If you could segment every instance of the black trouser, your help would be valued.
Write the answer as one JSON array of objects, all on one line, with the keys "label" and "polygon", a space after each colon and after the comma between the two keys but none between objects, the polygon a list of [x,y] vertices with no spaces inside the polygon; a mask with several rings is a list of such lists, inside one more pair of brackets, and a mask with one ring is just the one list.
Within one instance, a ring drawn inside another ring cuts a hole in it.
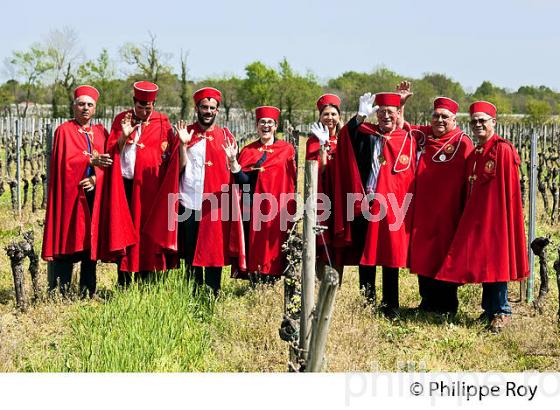
[{"label": "black trouser", "polygon": [[[121,270],[121,261],[118,261],[117,265],[118,269],[118,285],[124,287],[128,287],[132,281],[133,273],[131,272]],[[133,179],[128,179],[123,177],[123,183],[128,206],[132,216],[131,204],[132,200],[133,184]],[[144,281],[148,280],[151,276],[152,271],[140,271],[136,273],[135,277],[137,280]]]},{"label": "black trouser", "polygon": [[458,298],[457,294],[458,288],[458,284],[450,282],[442,281],[419,275],[418,274],[419,292],[422,299],[420,306],[421,309],[426,311],[440,313],[449,313],[456,314],[458,307]]},{"label": "black trouser", "polygon": [[[398,268],[382,267],[382,296],[383,296],[381,304],[390,308],[399,308],[399,299],[398,278],[399,270]],[[371,266],[359,265],[359,274],[360,290],[363,291],[366,298],[370,303],[376,303],[376,297],[375,283],[376,273],[376,266]]]},{"label": "black trouser", "polygon": [[[182,251],[181,257],[185,259],[187,279],[193,281],[195,292],[204,284],[212,290],[215,296],[217,296],[221,287],[221,283],[222,267],[214,267],[192,266],[197,244],[200,218],[201,214],[200,211],[186,210],[181,204],[179,207],[179,216],[187,211],[187,218],[184,222],[180,222],[178,227],[179,241],[179,247]],[[221,246],[221,244],[216,244],[216,246]]]},{"label": "black trouser", "polygon": [[73,267],[74,263],[80,262],[80,274],[79,285],[80,295],[83,297],[87,296],[91,297],[95,294],[96,288],[96,261],[90,260],[90,251],[87,251],[76,254],[57,258],[51,262],[52,270],[52,275],[49,279],[48,287],[51,292],[58,287],[62,295],[66,295],[71,282]]},{"label": "black trouser", "polygon": [[[90,250],[86,250],[74,254],[59,256],[51,262],[52,274],[49,278],[48,289],[52,292],[57,286],[57,282],[62,295],[66,295],[70,286],[73,268],[73,263],[80,263],[80,276],[79,283],[80,295],[83,297],[87,296],[92,297],[96,290],[96,261],[91,261],[91,254]],[[90,191],[84,191],[87,202],[91,215],[93,208],[95,193],[95,189]]]}]

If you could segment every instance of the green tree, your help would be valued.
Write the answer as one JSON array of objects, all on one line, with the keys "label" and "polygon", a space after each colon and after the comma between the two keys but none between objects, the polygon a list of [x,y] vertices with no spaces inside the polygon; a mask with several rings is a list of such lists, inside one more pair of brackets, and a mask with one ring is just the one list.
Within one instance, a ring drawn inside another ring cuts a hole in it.
[{"label": "green tree", "polygon": [[370,80],[369,74],[352,71],[349,71],[336,78],[329,80],[327,85],[330,90],[341,98],[341,110],[345,112],[355,112],[358,108],[358,101],[360,96],[367,91],[367,85]]},{"label": "green tree", "polygon": [[528,115],[526,119],[528,122],[535,123],[544,123],[550,120],[550,116],[552,111],[552,108],[548,102],[531,98],[527,102],[527,113]]},{"label": "green tree", "polygon": [[305,75],[301,75],[295,72],[289,64],[285,57],[279,64],[279,78],[278,90],[279,100],[278,105],[281,110],[286,113],[286,118],[292,123],[294,123],[294,110],[305,110],[309,112],[313,109],[313,105],[317,98],[321,95],[322,89],[318,83],[315,76],[309,72]]},{"label": "green tree", "polygon": [[276,71],[259,61],[248,64],[245,68],[246,77],[243,81],[243,86],[241,94],[243,105],[246,109],[251,110],[258,106],[275,104],[276,100],[277,87],[279,82],[279,77]]},{"label": "green tree", "polygon": [[230,114],[232,108],[241,106],[241,95],[244,81],[233,75],[227,75],[222,77],[205,79],[203,82],[197,84],[197,88],[206,87],[206,86],[213,87],[221,91],[222,96],[222,100],[220,104],[220,109],[224,113],[226,122],[230,120]]},{"label": "green tree", "polygon": [[[36,43],[32,45],[28,51],[14,51],[11,58],[10,63],[14,68],[14,72],[17,78],[13,78],[22,85],[24,92],[24,108],[22,113],[19,112],[19,108],[16,104],[17,115],[26,116],[33,95],[42,81],[46,73],[53,68],[52,63],[47,58],[47,51],[40,45]],[[19,98],[15,103],[20,103]]]},{"label": "green tree", "polygon": [[114,63],[112,62],[107,49],[103,49],[97,58],[86,62],[79,67],[78,72],[79,78],[98,89],[100,93],[100,97],[97,108],[97,113],[102,116],[107,116],[109,107],[111,109],[111,114],[115,116],[115,106],[129,104],[130,100],[128,96],[125,97],[126,92],[123,80],[118,80]]}]

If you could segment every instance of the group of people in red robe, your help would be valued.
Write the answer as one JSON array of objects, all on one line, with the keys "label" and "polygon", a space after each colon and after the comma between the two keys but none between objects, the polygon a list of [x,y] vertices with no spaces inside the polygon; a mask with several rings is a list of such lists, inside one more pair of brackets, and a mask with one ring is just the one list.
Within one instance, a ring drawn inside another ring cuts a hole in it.
[{"label": "group of people in red robe", "polygon": [[96,260],[118,263],[118,284],[127,287],[133,279],[146,280],[155,272],[179,267],[180,259],[184,259],[188,274],[197,289],[206,284],[216,296],[221,286],[222,267],[233,264],[233,276],[260,281],[280,277],[284,269],[284,256],[281,247],[286,238],[289,226],[282,223],[282,215],[295,215],[295,151],[292,145],[276,138],[280,110],[274,107],[257,107],[256,114],[258,140],[244,147],[239,153],[235,138],[230,131],[215,124],[222,96],[219,90],[209,87],[196,91],[193,96],[197,120],[192,124],[180,121],[173,127],[167,116],[155,110],[158,86],[148,81],[134,83],[133,108],[117,115],[109,133],[100,125],[91,125],[99,92],[88,85],[78,87],[74,94],[74,118],[60,126],[55,133],[51,159],[47,209],[42,252],[43,259],[52,262],[48,288],[66,293],[70,282],[74,262],[81,262],[80,292],[91,297],[96,291]]},{"label": "group of people in red robe", "polygon": [[[217,295],[220,290],[223,266],[232,265],[232,276],[273,283],[284,271],[285,260],[281,248],[292,222],[282,217],[295,215],[296,157],[293,145],[276,138],[280,109],[266,105],[255,110],[257,139],[240,150],[232,132],[215,124],[222,96],[219,90],[207,86],[193,93],[197,121],[191,124],[180,121],[173,127],[166,115],[155,111],[158,88],[153,82],[141,81],[134,84],[133,108],[117,115],[109,133],[100,125],[91,124],[99,94],[94,87],[83,85],[75,89],[74,118],[57,128],[53,141],[42,257],[53,264],[49,287],[64,292],[70,283],[73,264],[81,261],[80,292],[91,297],[95,292],[95,261],[117,262],[119,286],[127,286],[134,277],[144,281],[154,272],[177,267],[181,258],[185,261],[187,273],[197,287],[207,286]],[[382,266],[382,312],[391,319],[399,315],[398,269],[405,268],[418,275],[421,310],[454,315],[458,308],[457,287],[464,283],[483,283],[482,316],[496,330],[508,323],[512,312],[507,300],[507,282],[526,278],[529,271],[518,174],[519,158],[512,144],[495,134],[497,108],[489,102],[478,101],[470,105],[471,128],[478,145],[455,123],[459,105],[447,97],[435,98],[430,126],[412,125],[404,120],[405,103],[413,94],[405,81],[393,92],[361,95],[357,114],[342,127],[339,96],[327,93],[318,99],[319,121],[312,126],[312,135],[307,142],[306,159],[319,161],[319,191],[329,199],[331,212],[319,219],[326,228],[319,237],[318,268],[330,263],[342,275],[344,266],[359,265],[359,286],[369,303],[376,304],[376,266]],[[375,115],[375,124],[366,120]]]},{"label": "group of people in red robe", "polygon": [[[526,279],[529,273],[518,169],[520,162],[513,144],[495,134],[497,108],[487,101],[477,101],[469,107],[471,130],[478,143],[475,148],[470,137],[457,126],[456,117],[459,105],[447,96],[434,99],[430,126],[411,125],[403,119],[407,99],[413,95],[408,82],[402,82],[394,93],[365,94],[360,97],[358,113],[342,127],[329,121],[330,113],[339,121],[340,99],[331,93],[320,97],[317,103],[320,120],[312,129],[313,134],[307,144],[307,159],[320,161],[319,191],[329,193],[332,215],[325,224],[330,232],[321,240],[318,267],[330,262],[341,274],[345,265],[358,265],[360,288],[369,304],[376,304],[376,266],[382,266],[382,299],[379,310],[392,319],[399,315],[398,277],[400,267],[418,275],[420,299],[419,310],[455,316],[459,304],[457,292],[459,286],[468,283],[481,283],[483,287],[481,320],[486,321],[492,331],[498,331],[511,320],[511,309],[507,297],[507,282]],[[365,120],[371,115],[378,117],[375,125]]]}]

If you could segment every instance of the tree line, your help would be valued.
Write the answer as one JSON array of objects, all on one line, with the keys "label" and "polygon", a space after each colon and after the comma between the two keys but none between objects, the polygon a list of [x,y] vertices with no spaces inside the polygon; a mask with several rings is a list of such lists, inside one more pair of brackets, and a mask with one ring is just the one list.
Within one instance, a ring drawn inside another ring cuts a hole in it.
[{"label": "tree line", "polygon": [[[119,58],[112,58],[106,48],[96,57],[91,59],[85,58],[80,50],[78,35],[71,27],[50,31],[42,41],[33,44],[24,50],[15,50],[4,61],[4,71],[9,79],[0,86],[0,112],[5,115],[27,116],[31,104],[45,104],[50,106],[50,116],[59,117],[71,116],[72,92],[78,84],[87,83],[98,88],[102,96],[98,104],[98,116],[114,116],[116,107],[131,106],[131,86],[134,81],[145,80],[157,83],[160,88],[158,106],[179,108],[169,113],[172,119],[192,116],[192,91],[203,86],[213,86],[223,93],[222,110],[227,121],[234,108],[250,110],[259,105],[275,105],[281,109],[283,120],[311,122],[317,117],[313,106],[318,96],[326,92],[338,94],[342,99],[342,111],[350,113],[356,110],[358,97],[365,92],[390,91],[402,80],[413,81],[414,96],[407,105],[406,118],[417,123],[427,121],[431,111],[431,101],[437,96],[447,96],[457,101],[464,112],[473,99],[489,100],[498,106],[500,114],[523,114],[521,120],[542,123],[552,121],[560,112],[560,94],[546,86],[523,86],[514,91],[499,87],[486,80],[472,93],[468,93],[460,83],[441,73],[426,73],[420,78],[406,77],[383,67],[367,72],[348,71],[321,84],[314,72],[298,73],[284,57],[275,68],[256,60],[246,66],[244,77],[225,75],[197,80],[190,78],[188,68],[188,53],[180,51],[178,71],[171,64],[172,54],[164,51],[158,46],[155,35],[149,32],[147,42],[138,44],[126,43],[119,48]],[[118,67],[127,67],[129,73],[123,73]]]}]

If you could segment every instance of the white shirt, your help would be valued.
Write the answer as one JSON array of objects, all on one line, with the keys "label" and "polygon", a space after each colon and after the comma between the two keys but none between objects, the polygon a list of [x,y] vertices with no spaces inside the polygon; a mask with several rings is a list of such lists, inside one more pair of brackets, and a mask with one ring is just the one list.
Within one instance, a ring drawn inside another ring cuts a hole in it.
[{"label": "white shirt", "polygon": [[194,210],[201,210],[202,206],[203,193],[204,189],[205,166],[206,154],[206,138],[202,139],[187,149],[187,160],[185,169],[180,180],[179,193],[179,199],[181,204],[186,208]]},{"label": "white shirt", "polygon": [[121,169],[122,176],[127,179],[132,180],[134,177],[136,156],[137,146],[138,141],[141,135],[141,125],[136,127],[134,141],[131,145],[127,142],[125,143],[120,155]]}]

